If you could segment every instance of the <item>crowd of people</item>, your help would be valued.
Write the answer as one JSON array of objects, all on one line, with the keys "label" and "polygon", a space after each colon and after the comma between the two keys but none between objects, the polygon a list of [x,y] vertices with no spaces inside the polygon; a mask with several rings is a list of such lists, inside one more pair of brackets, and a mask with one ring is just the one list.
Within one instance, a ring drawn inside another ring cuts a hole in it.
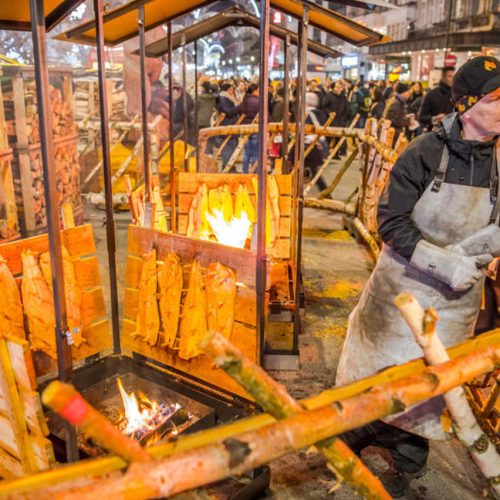
[{"label": "crowd of people", "polygon": [[[369,117],[389,119],[396,130],[396,137],[401,133],[413,138],[430,129],[453,109],[451,94],[451,85],[454,74],[454,68],[445,68],[442,72],[440,83],[434,88],[426,90],[421,82],[358,81],[354,82],[343,78],[338,80],[313,78],[308,81],[305,97],[306,111],[306,124],[323,125],[329,120],[332,127],[347,127],[357,115],[357,127],[362,129]],[[212,126],[216,123],[220,126],[233,125],[237,123],[249,124],[255,121],[259,111],[259,87],[255,79],[250,81],[235,77],[222,80],[212,77],[200,76],[198,80],[198,98],[195,104],[194,89],[189,90],[186,97],[180,85],[174,82],[173,89],[174,106],[173,115],[174,136],[180,137],[188,123],[188,142],[195,143],[197,130]],[[285,115],[285,89],[282,81],[269,83],[269,121],[282,122]],[[156,114],[160,113],[168,119],[167,89],[160,80],[153,83],[150,111]],[[254,134],[249,137],[244,150],[242,172],[248,172],[258,159],[258,135]],[[328,152],[328,142],[320,139],[306,161],[306,167],[312,171],[320,165]],[[228,163],[237,145],[237,137],[233,136],[226,141],[221,153],[223,167]],[[289,99],[289,117],[294,122],[296,109],[296,81],[291,81]],[[208,150],[218,148],[224,143],[224,137],[213,138]],[[306,136],[306,144],[315,141],[315,136]],[[323,189],[321,178],[318,187]],[[184,115],[186,108],[188,113],[187,120]]]}]

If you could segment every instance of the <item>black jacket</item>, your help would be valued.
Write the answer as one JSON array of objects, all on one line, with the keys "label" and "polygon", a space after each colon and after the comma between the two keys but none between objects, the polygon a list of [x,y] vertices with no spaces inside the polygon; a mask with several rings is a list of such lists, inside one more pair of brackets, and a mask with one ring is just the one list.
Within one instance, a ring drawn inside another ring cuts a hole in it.
[{"label": "black jacket", "polygon": [[241,124],[251,124],[254,119],[259,112],[260,107],[259,96],[255,95],[245,95],[242,102],[238,107],[239,113],[246,115]]},{"label": "black jacket", "polygon": [[407,109],[406,102],[401,98],[399,94],[395,94],[392,98],[388,100],[383,114],[384,118],[385,118],[391,121],[391,125],[396,129],[396,133],[397,135],[401,132],[404,127],[408,127],[410,125],[410,121],[407,117]]},{"label": "black jacket", "polygon": [[338,95],[332,92],[328,92],[325,96],[323,102],[323,107],[324,111],[328,114],[335,112],[336,114],[334,119],[331,126],[338,127],[342,127],[347,125],[349,120],[349,102],[346,96],[343,94]]},{"label": "black jacket", "polygon": [[407,104],[408,110],[411,113],[415,114],[415,117],[417,117],[420,111],[420,109],[422,105],[423,99],[423,95],[424,94],[421,93],[417,94],[413,94],[410,98]]},{"label": "black jacket", "polygon": [[415,205],[434,178],[440,162],[445,143],[450,151],[450,162],[444,183],[481,187],[489,187],[495,141],[486,142],[466,141],[462,139],[460,122],[457,118],[448,137],[440,123],[433,130],[414,139],[397,161],[391,173],[390,178],[379,203],[378,212],[379,231],[383,241],[408,260],[410,260],[417,244],[423,237],[412,221],[411,216]]},{"label": "black jacket", "polygon": [[452,99],[451,88],[446,85],[441,81],[438,86],[427,93],[423,100],[418,119],[421,125],[429,130],[432,128],[432,118],[437,115],[442,114],[446,115],[452,112],[454,108],[453,106]]},{"label": "black jacket", "polygon": [[236,124],[239,113],[238,108],[227,92],[222,91],[216,98],[216,108],[219,113],[224,113],[225,117],[221,124],[223,126]]}]

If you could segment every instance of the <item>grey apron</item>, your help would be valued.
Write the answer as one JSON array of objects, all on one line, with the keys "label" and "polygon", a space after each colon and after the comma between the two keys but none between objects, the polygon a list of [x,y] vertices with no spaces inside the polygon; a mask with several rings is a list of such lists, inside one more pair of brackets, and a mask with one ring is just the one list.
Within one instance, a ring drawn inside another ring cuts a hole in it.
[{"label": "grey apron", "polygon": [[[448,286],[418,270],[389,246],[384,245],[380,257],[357,306],[350,315],[347,335],[340,358],[336,381],[337,385],[344,385],[374,374],[382,369],[422,357],[422,352],[409,328],[394,304],[394,299],[402,292],[412,292],[424,308],[434,306],[439,314],[437,329],[440,338],[447,348],[463,341],[472,334],[481,304],[484,277],[466,292],[455,292]],[[445,146],[436,176],[415,206],[412,215],[412,220],[426,240],[441,247],[457,243],[491,223],[497,194],[497,166],[495,160],[492,169],[492,188],[483,188],[450,184],[444,182],[449,162],[449,151]],[[391,424],[431,439],[445,439],[449,437],[439,423],[444,405],[442,398],[435,398],[406,412],[387,419]],[[451,119],[447,127],[451,129]]]}]

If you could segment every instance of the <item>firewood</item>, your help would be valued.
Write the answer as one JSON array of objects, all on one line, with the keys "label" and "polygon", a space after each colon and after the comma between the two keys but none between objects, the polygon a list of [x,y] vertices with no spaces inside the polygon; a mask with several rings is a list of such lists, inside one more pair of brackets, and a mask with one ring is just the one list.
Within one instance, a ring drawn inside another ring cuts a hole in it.
[{"label": "firewood", "polygon": [[146,450],[137,442],[121,433],[110,421],[88,403],[73,386],[56,380],[50,383],[43,393],[42,402],[70,423],[78,428],[88,437],[104,448],[118,455],[128,462],[147,462],[152,460]]},{"label": "firewood", "polygon": [[[478,424],[470,407],[462,387],[456,387],[443,395],[454,423],[452,427],[456,435],[469,451],[473,459],[489,483],[492,490],[500,498],[500,485],[498,481],[500,474],[500,457],[496,449]],[[403,293],[396,298],[396,304],[402,315],[408,324],[416,340],[423,351],[427,362],[432,366],[448,362],[450,358],[436,331],[436,323],[438,319],[438,313],[432,308],[425,311],[413,294]]]},{"label": "firewood", "polygon": [[[202,346],[207,354],[215,360],[216,364],[238,382],[255,400],[263,410],[278,419],[283,419],[304,411],[303,406],[290,396],[285,387],[270,377],[268,373],[245,356],[221,334],[211,330],[202,342]],[[326,457],[333,468],[339,480],[346,482],[359,494],[368,499],[391,499],[379,481],[341,439],[331,438],[316,445]]]},{"label": "firewood", "polygon": [[[177,453],[167,458],[147,463],[133,463],[125,473],[107,478],[101,477],[64,483],[58,487],[40,489],[26,493],[24,497],[38,500],[76,498],[80,500],[95,499],[96,491],[104,498],[132,498],[136,500],[169,496],[223,479],[253,469],[289,453],[305,448],[320,441],[367,424],[373,421],[404,410],[417,403],[442,394],[481,374],[491,371],[500,361],[500,344],[494,344],[437,366],[428,368],[407,377],[384,383],[333,404],[302,412],[265,426]],[[180,447],[181,437],[175,446]]]}]

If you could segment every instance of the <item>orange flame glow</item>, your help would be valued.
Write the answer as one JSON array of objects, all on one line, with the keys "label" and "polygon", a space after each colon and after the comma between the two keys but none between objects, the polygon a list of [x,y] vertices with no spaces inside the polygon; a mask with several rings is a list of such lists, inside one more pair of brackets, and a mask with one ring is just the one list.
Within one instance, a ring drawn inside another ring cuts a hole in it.
[{"label": "orange flame glow", "polygon": [[240,217],[233,216],[230,221],[226,221],[222,212],[214,208],[213,214],[207,212],[206,217],[215,236],[217,241],[224,245],[239,248],[244,248],[247,239],[251,229],[252,224],[246,212],[242,210]]}]

